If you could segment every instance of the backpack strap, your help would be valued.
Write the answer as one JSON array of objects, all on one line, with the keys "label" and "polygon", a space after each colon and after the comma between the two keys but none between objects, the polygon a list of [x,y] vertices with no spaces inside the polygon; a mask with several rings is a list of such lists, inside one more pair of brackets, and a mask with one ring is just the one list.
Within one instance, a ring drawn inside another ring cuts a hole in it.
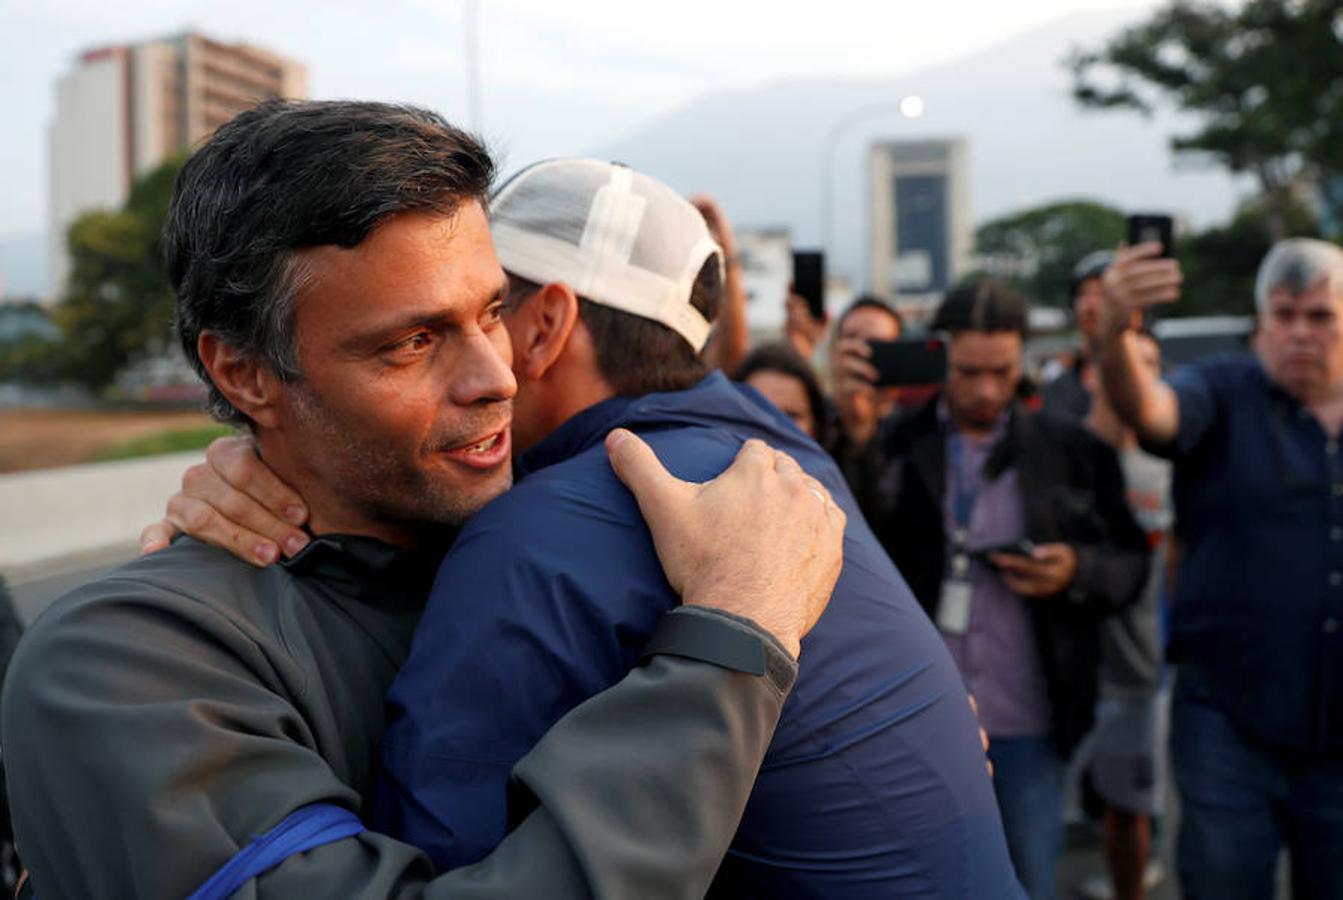
[{"label": "backpack strap", "polygon": [[274,868],[291,856],[326,844],[362,833],[365,829],[359,818],[348,809],[332,804],[320,803],[303,807],[292,813],[273,828],[255,838],[219,869],[198,889],[189,896],[187,900],[226,900],[249,880]]}]

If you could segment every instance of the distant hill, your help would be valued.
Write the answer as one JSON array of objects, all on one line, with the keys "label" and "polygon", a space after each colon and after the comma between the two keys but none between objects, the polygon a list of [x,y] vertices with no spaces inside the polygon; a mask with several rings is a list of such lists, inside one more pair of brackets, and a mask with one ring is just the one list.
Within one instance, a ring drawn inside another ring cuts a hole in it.
[{"label": "distant hill", "polygon": [[863,81],[809,80],[774,84],[754,91],[722,93],[700,98],[619,141],[594,149],[597,156],[626,163],[654,174],[682,191],[706,190],[717,196],[738,226],[790,226],[799,245],[819,244],[823,152],[833,126],[856,109],[917,94],[926,100],[926,113],[918,120],[904,120],[895,111],[857,122],[837,139],[832,185],[835,198],[835,247],[829,270],[865,281],[866,251],[865,148],[872,139],[965,136],[970,143],[973,216],[977,223],[1007,212],[1062,197],[1092,197],[1126,208],[1169,210],[1199,227],[1226,218],[1245,187],[1217,170],[1175,170],[1167,140],[1176,123],[1170,115],[1147,120],[1133,114],[1080,112],[1070,97],[1070,75],[1061,64],[1075,45],[1094,46],[1132,19],[1132,12],[1074,14],[955,62],[896,79]]}]

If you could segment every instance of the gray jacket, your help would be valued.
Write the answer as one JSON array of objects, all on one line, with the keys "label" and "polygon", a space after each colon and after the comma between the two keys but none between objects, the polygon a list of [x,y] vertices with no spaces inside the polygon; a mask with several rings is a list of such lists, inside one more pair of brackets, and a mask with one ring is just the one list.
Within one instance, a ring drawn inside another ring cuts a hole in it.
[{"label": "gray jacket", "polygon": [[[37,621],[19,645],[3,696],[3,748],[20,851],[42,898],[181,898],[194,890],[242,847],[299,807],[325,801],[361,811],[370,797],[376,749],[384,725],[383,694],[404,659],[436,564],[364,538],[323,537],[286,567],[255,568],[187,538],[65,596]],[[417,849],[371,831],[293,857],[240,890],[239,898],[528,897],[701,897],[728,846],[797,668],[787,654],[755,628],[730,617],[685,608],[669,614],[740,640],[745,633],[762,645],[767,674],[760,677],[679,656],[660,655],[562,719],[514,770],[515,781],[536,807],[493,854],[474,866],[437,876]]]}]

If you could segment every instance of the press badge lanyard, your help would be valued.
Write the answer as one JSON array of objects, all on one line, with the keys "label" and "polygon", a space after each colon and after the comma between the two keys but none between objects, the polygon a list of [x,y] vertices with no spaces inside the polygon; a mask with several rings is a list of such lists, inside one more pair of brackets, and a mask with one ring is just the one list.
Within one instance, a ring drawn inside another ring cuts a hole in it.
[{"label": "press badge lanyard", "polygon": [[963,438],[959,433],[948,436],[948,448],[952,487],[953,515],[952,551],[950,571],[943,583],[936,624],[943,633],[958,635],[966,633],[969,625],[972,596],[972,588],[969,578],[969,556],[967,550],[970,522],[979,491],[979,484],[970,490],[962,468],[963,454]]}]

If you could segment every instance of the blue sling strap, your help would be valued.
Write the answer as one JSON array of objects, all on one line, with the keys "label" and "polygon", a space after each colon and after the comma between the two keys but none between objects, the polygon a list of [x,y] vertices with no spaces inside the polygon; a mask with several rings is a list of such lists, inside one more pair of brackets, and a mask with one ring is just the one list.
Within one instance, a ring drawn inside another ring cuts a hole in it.
[{"label": "blue sling strap", "polygon": [[186,900],[225,900],[249,880],[270,870],[291,856],[365,831],[364,825],[354,813],[343,807],[322,803],[303,807],[292,813],[273,828],[255,838],[219,869]]}]

